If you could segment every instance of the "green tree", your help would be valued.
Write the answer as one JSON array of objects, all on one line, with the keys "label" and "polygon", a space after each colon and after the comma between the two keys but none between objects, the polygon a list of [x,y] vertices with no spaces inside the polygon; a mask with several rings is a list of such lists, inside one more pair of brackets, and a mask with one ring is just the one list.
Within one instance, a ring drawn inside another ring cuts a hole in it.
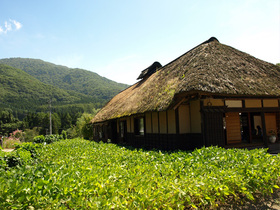
[{"label": "green tree", "polygon": [[72,118],[71,116],[68,112],[64,114],[61,114],[61,129],[66,130],[72,126]]},{"label": "green tree", "polygon": [[59,134],[59,133],[61,126],[61,120],[58,114],[57,113],[53,113],[52,116],[52,133],[55,134]]},{"label": "green tree", "polygon": [[6,136],[7,136],[15,130],[18,129],[22,129],[23,125],[23,123],[22,122],[17,119],[19,118],[14,117],[13,113],[11,109],[6,108],[1,111],[0,112],[0,134]]},{"label": "green tree", "polygon": [[85,113],[79,118],[78,118],[76,127],[78,132],[76,133],[80,134],[78,135],[86,139],[88,139],[92,138],[93,134],[92,133],[92,126],[89,125],[91,124],[89,124],[93,117],[92,114],[86,113]]},{"label": "green tree", "polygon": [[77,119],[76,127],[75,127],[77,135],[86,139],[92,139],[93,135],[93,130],[91,125],[90,122],[96,114],[98,111],[98,109],[94,109],[93,108],[92,113],[83,113],[81,117]]}]

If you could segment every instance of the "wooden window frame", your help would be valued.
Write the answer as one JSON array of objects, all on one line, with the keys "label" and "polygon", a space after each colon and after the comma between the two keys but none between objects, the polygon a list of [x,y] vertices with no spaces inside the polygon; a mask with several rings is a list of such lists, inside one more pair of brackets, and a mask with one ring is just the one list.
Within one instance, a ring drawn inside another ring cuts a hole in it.
[{"label": "wooden window frame", "polygon": [[134,120],[134,134],[137,136],[144,136],[145,134],[145,117],[143,116],[139,116],[141,117],[135,117]]}]

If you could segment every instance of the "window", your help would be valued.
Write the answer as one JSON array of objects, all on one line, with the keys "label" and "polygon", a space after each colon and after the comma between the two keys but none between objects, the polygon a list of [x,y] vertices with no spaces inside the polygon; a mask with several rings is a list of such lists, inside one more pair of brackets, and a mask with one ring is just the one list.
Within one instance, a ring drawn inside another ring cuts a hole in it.
[{"label": "window", "polygon": [[121,121],[120,124],[120,134],[121,138],[124,138],[125,136],[125,131],[126,121]]},{"label": "window", "polygon": [[99,131],[99,138],[102,139],[103,137],[103,126],[99,126],[98,133]]},{"label": "window", "polygon": [[140,117],[142,118],[135,118],[134,121],[134,131],[135,135],[138,135],[143,136],[144,134],[144,117]]}]

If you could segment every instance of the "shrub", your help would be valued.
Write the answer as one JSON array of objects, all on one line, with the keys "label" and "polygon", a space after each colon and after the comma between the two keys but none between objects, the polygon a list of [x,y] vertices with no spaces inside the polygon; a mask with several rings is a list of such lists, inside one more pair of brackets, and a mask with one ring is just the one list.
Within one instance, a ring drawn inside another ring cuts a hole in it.
[{"label": "shrub", "polygon": [[7,170],[8,169],[17,166],[25,165],[29,163],[32,159],[31,154],[29,151],[25,150],[16,150],[18,151],[8,152],[1,152],[0,157],[0,168]]},{"label": "shrub", "polygon": [[55,135],[46,135],[45,138],[45,142],[48,144],[56,142],[63,139],[62,135],[58,135],[54,134]]},{"label": "shrub", "polygon": [[12,137],[7,137],[9,138],[3,138],[3,142],[2,145],[4,149],[14,149],[16,144],[20,144],[21,143],[20,140]]},{"label": "shrub", "polygon": [[41,143],[45,142],[45,137],[42,135],[34,137],[33,142],[36,143]]},{"label": "shrub", "polygon": [[29,142],[28,143],[16,144],[15,146],[15,150],[17,151],[26,150],[24,151],[29,151],[31,153],[31,157],[33,158],[37,156],[38,150],[38,149],[42,148],[42,144],[36,144]]},{"label": "shrub", "polygon": [[[44,146],[36,164],[18,167],[0,175],[0,209],[25,209],[29,208],[38,209],[77,209],[82,207],[87,209],[215,209],[228,202],[242,202],[248,199],[253,200],[272,193],[275,189],[279,188],[280,156],[269,155],[265,149],[256,150],[226,149],[213,147],[198,149],[190,153],[181,151],[171,152],[152,151],[129,149],[112,144],[99,143],[78,139],[69,139]],[[29,157],[22,155],[25,159]]]},{"label": "shrub", "polygon": [[62,135],[58,135],[54,134],[55,135],[48,135],[44,136],[42,135],[34,137],[34,143],[43,143],[50,144],[58,141],[63,139],[63,136]]},{"label": "shrub", "polygon": [[0,151],[0,169],[6,169],[7,168],[7,164],[5,158],[4,159],[6,152]]},{"label": "shrub", "polygon": [[21,130],[18,129],[14,131],[9,135],[12,137],[16,139],[19,139],[20,141],[24,141],[24,132]]},{"label": "shrub", "polygon": [[32,128],[34,129],[25,129],[24,134],[24,142],[33,142],[34,137],[38,136],[39,134],[39,132],[40,128],[36,127]]},{"label": "shrub", "polygon": [[63,139],[67,139],[67,133],[64,129],[61,134]]}]

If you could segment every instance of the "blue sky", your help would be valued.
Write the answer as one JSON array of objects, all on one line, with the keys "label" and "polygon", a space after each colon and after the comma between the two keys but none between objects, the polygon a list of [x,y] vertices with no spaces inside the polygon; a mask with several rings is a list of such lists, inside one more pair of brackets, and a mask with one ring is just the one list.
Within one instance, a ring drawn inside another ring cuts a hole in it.
[{"label": "blue sky", "polygon": [[155,61],[159,61],[163,66],[197,45],[214,36],[222,43],[243,51],[263,60],[273,63],[280,63],[280,0],[158,0],[63,0],[50,0],[46,1],[30,0],[0,0],[0,58],[20,57],[27,58],[35,58],[69,67],[86,69],[118,82],[133,84],[141,71],[150,65]]}]

